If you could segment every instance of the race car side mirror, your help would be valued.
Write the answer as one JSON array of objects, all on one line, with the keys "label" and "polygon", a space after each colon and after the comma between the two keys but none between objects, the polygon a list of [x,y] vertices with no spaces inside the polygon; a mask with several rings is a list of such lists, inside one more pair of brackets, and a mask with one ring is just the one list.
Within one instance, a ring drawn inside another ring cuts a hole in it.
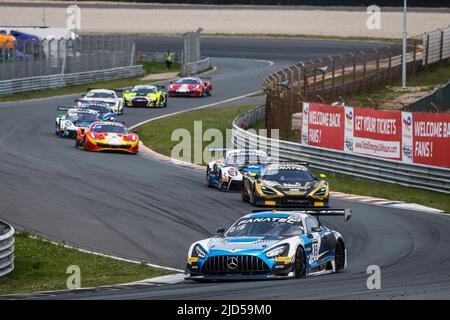
[{"label": "race car side mirror", "polygon": [[216,229],[216,231],[217,234],[222,234],[222,236],[225,232],[225,228],[220,228]]},{"label": "race car side mirror", "polygon": [[311,230],[313,232],[320,232],[321,231],[321,227],[319,226],[315,227],[312,227]]},{"label": "race car side mirror", "polygon": [[138,130],[134,130],[132,131],[133,133],[138,135],[139,134]]}]

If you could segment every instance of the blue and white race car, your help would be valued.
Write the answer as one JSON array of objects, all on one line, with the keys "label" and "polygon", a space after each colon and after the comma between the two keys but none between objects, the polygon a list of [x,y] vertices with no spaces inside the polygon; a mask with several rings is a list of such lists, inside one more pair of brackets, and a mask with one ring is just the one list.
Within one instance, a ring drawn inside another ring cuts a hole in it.
[{"label": "blue and white race car", "polygon": [[[78,129],[87,127],[94,122],[101,120],[98,112],[89,109],[71,108],[64,114],[57,115],[55,125],[55,134],[63,138],[67,137],[74,138]],[[60,111],[62,109],[57,109]]]},{"label": "blue and white race car", "polygon": [[345,216],[345,220],[351,219],[351,209],[333,209],[327,210],[309,209],[300,211],[265,211],[246,215],[237,220],[225,233],[223,228],[217,230],[218,236],[193,243],[189,249],[186,270],[186,279],[199,281],[216,280],[288,278],[301,277],[343,271],[347,265],[347,255],[344,238],[339,232],[330,229],[319,222],[319,216]]},{"label": "blue and white race car", "polygon": [[206,171],[206,183],[208,187],[215,187],[222,191],[237,190],[242,190],[242,183],[244,174],[255,176],[259,175],[265,165],[269,163],[270,159],[266,152],[261,150],[247,149],[232,149],[210,148],[209,152],[224,152],[224,156],[220,159],[214,160],[208,163]]}]

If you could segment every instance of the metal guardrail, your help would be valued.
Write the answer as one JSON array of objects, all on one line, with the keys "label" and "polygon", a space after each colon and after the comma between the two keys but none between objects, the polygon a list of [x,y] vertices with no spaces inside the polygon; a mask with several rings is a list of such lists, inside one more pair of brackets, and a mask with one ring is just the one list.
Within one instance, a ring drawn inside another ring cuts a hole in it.
[{"label": "metal guardrail", "polygon": [[0,221],[0,277],[4,276],[8,274],[13,271],[14,267],[14,235],[15,231],[14,228],[7,224]]},{"label": "metal guardrail", "polygon": [[182,74],[185,76],[194,75],[206,70],[211,67],[210,58],[208,57],[203,59],[196,62],[191,63],[187,63],[183,65],[183,70]]},{"label": "metal guardrail", "polygon": [[298,143],[273,139],[257,135],[244,129],[265,119],[265,106],[261,106],[244,114],[240,115],[233,121],[232,140],[233,146],[239,148],[253,148],[265,150],[268,154],[277,155],[280,160],[295,161],[308,161],[312,167],[330,172],[348,175],[355,177],[377,181],[393,183],[406,186],[446,193],[450,193],[450,169],[412,164],[408,164],[396,161],[348,153],[334,150],[302,145]]},{"label": "metal guardrail", "polygon": [[142,65],[134,65],[132,66],[115,68],[113,69],[88,71],[68,74],[58,74],[45,76],[8,80],[0,81],[0,96],[23,92],[61,87],[71,85],[76,85],[94,82],[111,80],[142,75],[144,72]]}]

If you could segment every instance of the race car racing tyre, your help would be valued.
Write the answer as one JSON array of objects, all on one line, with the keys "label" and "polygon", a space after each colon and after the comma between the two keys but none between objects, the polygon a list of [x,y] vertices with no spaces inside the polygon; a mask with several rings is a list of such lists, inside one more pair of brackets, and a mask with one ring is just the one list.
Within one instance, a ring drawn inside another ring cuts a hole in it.
[{"label": "race car racing tyre", "polygon": [[211,188],[214,186],[211,184],[210,177],[210,170],[208,165],[206,173],[206,181],[207,187]]},{"label": "race car racing tyre", "polygon": [[306,261],[305,254],[303,248],[299,246],[297,249],[295,256],[294,269],[295,277],[298,278],[305,277],[306,275]]},{"label": "race car racing tyre", "polygon": [[75,148],[80,148],[81,146],[81,144],[78,140],[77,138],[75,141]]},{"label": "race car racing tyre", "polygon": [[256,206],[256,197],[257,197],[255,193],[255,192],[254,188],[249,194],[249,201],[252,205]]},{"label": "race car racing tyre", "polygon": [[335,272],[337,273],[343,270],[345,266],[345,249],[343,244],[342,241],[338,240],[336,244],[335,255]]},{"label": "race car racing tyre", "polygon": [[245,189],[243,189],[241,193],[241,199],[244,203],[245,201],[246,203],[247,199],[245,195]]}]

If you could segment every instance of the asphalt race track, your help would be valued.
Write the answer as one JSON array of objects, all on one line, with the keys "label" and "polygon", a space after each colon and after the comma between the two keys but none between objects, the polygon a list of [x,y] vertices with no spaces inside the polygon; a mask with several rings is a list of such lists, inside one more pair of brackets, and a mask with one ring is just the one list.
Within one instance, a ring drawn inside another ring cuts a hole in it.
[{"label": "asphalt race track", "polygon": [[[238,193],[224,193],[206,188],[204,181],[204,173],[136,155],[85,152],[74,148],[74,141],[57,138],[53,133],[56,106],[71,104],[75,96],[53,98],[0,104],[0,218],[21,229],[33,231],[50,239],[101,252],[176,268],[183,269],[190,242],[212,235],[217,227],[228,226],[241,215],[250,211],[252,206],[241,201]],[[51,298],[148,299],[255,299],[398,298],[450,298],[450,216],[425,213],[333,200],[332,206],[353,209],[353,219],[346,223],[340,218],[321,219],[324,223],[340,231],[346,239],[349,257],[349,269],[343,273],[296,280],[239,282],[199,284],[186,281],[178,284],[155,287],[145,286],[132,286],[114,290],[98,290],[62,293]],[[204,53],[213,57],[213,64],[219,68],[211,74],[214,88],[212,97],[196,99],[171,98],[166,109],[126,109],[122,118],[129,126],[160,115],[210,104],[257,91],[265,75],[289,63],[361,48],[376,47],[380,43],[367,43],[285,39],[263,40],[208,38],[203,43]],[[147,51],[165,48],[170,40],[176,47],[178,38],[145,38],[138,39],[138,50]],[[374,264],[381,267],[382,290],[370,290],[366,289],[367,267]],[[271,41],[266,57],[262,46],[265,41]],[[281,58],[277,59],[277,45],[283,48]],[[274,65],[254,59],[272,60]],[[221,51],[220,46],[224,41],[228,44]]]}]

